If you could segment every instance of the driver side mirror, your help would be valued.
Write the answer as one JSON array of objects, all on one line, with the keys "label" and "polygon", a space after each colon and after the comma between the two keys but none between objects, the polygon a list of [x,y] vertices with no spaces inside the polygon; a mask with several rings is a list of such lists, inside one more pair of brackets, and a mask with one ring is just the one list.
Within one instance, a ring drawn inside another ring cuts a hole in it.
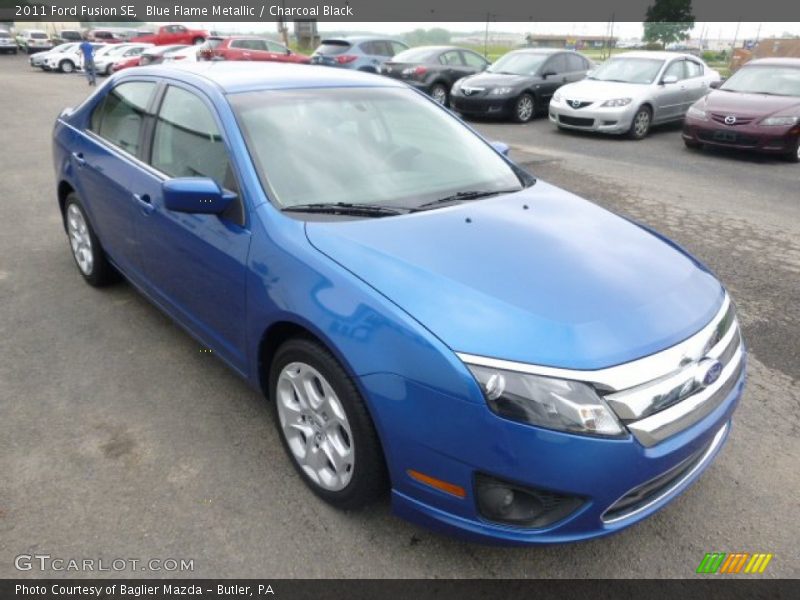
[{"label": "driver side mirror", "polygon": [[556,71],[548,70],[542,73],[542,77],[543,79],[547,79],[549,77],[557,75]]},{"label": "driver side mirror", "polygon": [[719,81],[713,81],[709,83],[709,88],[714,89],[719,89],[723,82],[722,80],[717,80]]},{"label": "driver side mirror", "polygon": [[202,214],[220,214],[224,212],[235,198],[235,194],[224,191],[213,179],[205,177],[183,177],[166,180],[162,184],[162,191],[164,206],[168,209],[175,212]]},{"label": "driver side mirror", "polygon": [[672,84],[677,83],[678,79],[677,76],[671,75],[667,75],[662,78],[662,84]]},{"label": "driver side mirror", "polygon": [[509,153],[510,149],[509,145],[503,142],[498,141],[494,141],[489,143],[497,152],[507,157]]}]

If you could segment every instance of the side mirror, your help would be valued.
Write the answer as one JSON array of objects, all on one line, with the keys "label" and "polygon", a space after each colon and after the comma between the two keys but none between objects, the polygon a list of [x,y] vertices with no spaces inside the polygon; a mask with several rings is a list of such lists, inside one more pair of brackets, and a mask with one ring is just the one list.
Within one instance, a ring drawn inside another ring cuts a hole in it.
[{"label": "side mirror", "polygon": [[164,206],[171,211],[187,213],[208,214],[220,214],[225,211],[236,195],[224,192],[214,180],[204,177],[186,177],[166,180],[162,184],[162,190]]},{"label": "side mirror", "polygon": [[672,84],[677,83],[678,79],[677,76],[671,75],[669,75],[662,78],[662,84]]},{"label": "side mirror", "polygon": [[510,149],[509,145],[503,142],[498,141],[494,141],[489,143],[495,150],[504,156],[508,156]]},{"label": "side mirror", "polygon": [[714,81],[710,82],[709,87],[712,89],[719,89],[723,82],[722,80],[716,80],[718,81]]},{"label": "side mirror", "polygon": [[543,72],[542,75],[541,75],[543,79],[547,79],[548,77],[557,75],[557,73],[551,70],[550,70]]},{"label": "side mirror", "polygon": [[292,55],[293,53],[291,49],[287,48],[285,51],[285,54],[288,56]]}]

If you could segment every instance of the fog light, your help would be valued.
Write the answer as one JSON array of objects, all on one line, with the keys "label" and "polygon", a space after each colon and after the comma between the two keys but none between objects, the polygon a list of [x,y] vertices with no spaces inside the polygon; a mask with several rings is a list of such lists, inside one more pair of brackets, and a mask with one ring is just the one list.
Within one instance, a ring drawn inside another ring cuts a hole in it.
[{"label": "fog light", "polygon": [[481,515],[488,520],[522,527],[537,528],[546,527],[570,515],[582,505],[582,499],[552,492],[524,487],[481,474],[476,474],[475,480],[478,509]]}]

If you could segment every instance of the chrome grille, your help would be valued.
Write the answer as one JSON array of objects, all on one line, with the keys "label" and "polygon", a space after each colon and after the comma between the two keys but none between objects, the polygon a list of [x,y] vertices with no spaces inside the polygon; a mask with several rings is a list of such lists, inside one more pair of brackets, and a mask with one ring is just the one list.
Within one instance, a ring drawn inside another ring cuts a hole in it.
[{"label": "chrome grille", "polygon": [[733,306],[729,301],[726,307],[715,317],[710,328],[704,328],[705,341],[695,355],[685,355],[677,369],[663,376],[630,388],[608,394],[604,396],[609,405],[639,441],[646,446],[651,446],[690,426],[709,414],[726,399],[740,378],[744,365],[744,353],[741,335]]}]

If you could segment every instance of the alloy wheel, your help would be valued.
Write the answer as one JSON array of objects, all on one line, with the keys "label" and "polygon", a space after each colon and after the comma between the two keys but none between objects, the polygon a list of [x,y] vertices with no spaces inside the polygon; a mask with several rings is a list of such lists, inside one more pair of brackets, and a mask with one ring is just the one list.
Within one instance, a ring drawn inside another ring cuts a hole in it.
[{"label": "alloy wheel", "polygon": [[650,123],[650,113],[646,110],[641,110],[635,115],[634,126],[634,132],[637,137],[644,137],[647,133],[649,129]]},{"label": "alloy wheel", "polygon": [[85,218],[82,212],[75,204],[71,204],[68,209],[67,214],[67,221],[69,237],[73,255],[80,269],[84,275],[90,276],[92,272],[94,262],[93,258],[92,243]]},{"label": "alloy wheel", "polygon": [[533,116],[534,104],[533,100],[530,96],[526,95],[519,99],[516,106],[517,116],[518,120],[522,122],[528,121]]},{"label": "alloy wheel", "polygon": [[302,362],[291,362],[284,367],[278,377],[276,395],[277,409],[282,433],[297,463],[313,483],[324,490],[337,491],[344,489],[351,481],[355,465],[355,448],[350,424],[341,402],[332,387],[322,374],[310,365]]},{"label": "alloy wheel", "polygon": [[447,101],[447,91],[443,86],[439,85],[434,85],[431,91],[431,96],[437,103],[442,105],[446,105]]}]

